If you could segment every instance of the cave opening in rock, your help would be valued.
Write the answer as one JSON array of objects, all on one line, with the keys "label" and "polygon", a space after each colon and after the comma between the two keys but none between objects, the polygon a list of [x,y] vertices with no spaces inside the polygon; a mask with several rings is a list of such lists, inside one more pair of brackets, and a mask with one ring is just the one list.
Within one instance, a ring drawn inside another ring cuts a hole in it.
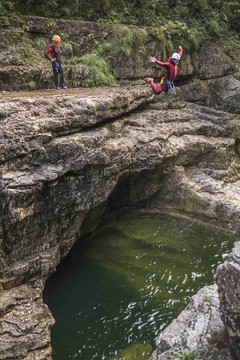
[{"label": "cave opening in rock", "polygon": [[[52,333],[53,359],[74,358],[87,360],[100,359],[117,360],[119,355],[135,356],[147,360],[154,346],[154,339],[184,308],[193,294],[204,285],[213,283],[213,274],[217,265],[222,262],[222,255],[230,250],[235,239],[234,233],[193,218],[185,218],[176,214],[172,216],[156,213],[147,206],[149,199],[156,191],[152,185],[156,183],[154,173],[145,173],[131,178],[123,176],[111,195],[108,202],[90,212],[83,223],[85,235],[71,251],[46,284],[44,298],[56,320]],[[159,181],[160,185],[166,180],[164,176]],[[146,177],[150,185],[146,186]]]}]

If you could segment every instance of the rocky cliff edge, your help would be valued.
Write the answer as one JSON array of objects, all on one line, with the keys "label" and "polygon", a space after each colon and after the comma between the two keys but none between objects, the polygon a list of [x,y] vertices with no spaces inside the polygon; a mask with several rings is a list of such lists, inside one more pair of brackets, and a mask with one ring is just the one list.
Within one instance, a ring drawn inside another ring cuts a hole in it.
[{"label": "rocky cliff edge", "polygon": [[[57,94],[50,91],[18,94],[6,93],[0,95],[0,166],[1,170],[0,187],[0,238],[0,284],[1,290],[0,359],[51,359],[50,332],[53,320],[49,311],[42,301],[42,292],[46,280],[76,241],[96,228],[109,201],[112,208],[144,205],[154,210],[186,212],[239,226],[240,215],[239,142],[240,127],[239,106],[239,73],[206,80],[198,80],[195,84],[183,85],[178,88],[176,97],[155,97],[146,83],[137,86],[90,89],[76,89],[63,94]],[[117,197],[125,183],[129,185],[126,196]]]}]

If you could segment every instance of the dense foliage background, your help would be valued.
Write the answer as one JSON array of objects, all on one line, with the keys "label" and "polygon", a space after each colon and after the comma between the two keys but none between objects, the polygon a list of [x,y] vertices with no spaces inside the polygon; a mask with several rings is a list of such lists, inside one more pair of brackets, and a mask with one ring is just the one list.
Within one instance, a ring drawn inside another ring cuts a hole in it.
[{"label": "dense foliage background", "polygon": [[[217,45],[226,54],[236,60],[240,60],[240,5],[239,0],[146,0],[25,0],[0,0],[0,28],[4,29],[9,26],[9,30],[2,34],[2,48],[7,48],[14,38],[18,54],[18,65],[27,66],[33,66],[41,71],[45,60],[38,54],[42,54],[48,43],[47,37],[44,33],[40,34],[28,32],[28,25],[24,23],[16,26],[11,25],[11,20],[22,15],[43,16],[42,21],[49,31],[49,40],[56,31],[63,40],[61,48],[65,59],[64,63],[71,66],[84,64],[88,67],[87,86],[106,85],[114,85],[117,79],[123,79],[119,70],[124,63],[131,65],[132,77],[136,79],[142,76],[140,69],[144,67],[144,62],[149,54],[153,54],[159,59],[165,61],[168,55],[181,44],[184,48],[185,53],[190,57],[193,68],[193,75],[197,74],[201,52],[205,45]],[[67,31],[58,27],[55,19],[90,21],[100,24],[96,27],[105,27],[106,23],[108,30],[104,36],[97,30],[89,30],[84,39],[69,35]],[[30,89],[42,86],[37,74],[35,79],[30,81]],[[156,46],[152,48],[151,41],[155,41]],[[183,62],[182,67],[188,64]]]},{"label": "dense foliage background", "polygon": [[208,31],[215,34],[221,34],[227,30],[231,30],[240,34],[240,24],[239,20],[240,12],[240,7],[239,0],[234,0],[230,1],[224,0],[150,0],[120,0],[116,2],[115,0],[18,0],[1,0],[0,13],[14,11],[23,14],[27,14],[51,17],[56,18],[67,18],[83,20],[109,22],[128,24],[132,24],[140,26],[158,25],[163,24],[166,20],[186,22],[197,27],[202,26]]}]

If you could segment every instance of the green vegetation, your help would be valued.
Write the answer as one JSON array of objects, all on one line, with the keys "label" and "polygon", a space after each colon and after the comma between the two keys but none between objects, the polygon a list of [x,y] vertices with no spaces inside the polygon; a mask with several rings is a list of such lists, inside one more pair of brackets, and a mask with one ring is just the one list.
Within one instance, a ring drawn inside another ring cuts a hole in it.
[{"label": "green vegetation", "polygon": [[[198,69],[198,60],[199,50],[207,43],[212,41],[217,42],[228,55],[240,60],[240,28],[239,21],[240,9],[238,0],[225,1],[219,0],[197,0],[193,2],[189,0],[167,0],[163,2],[158,0],[122,0],[118,2],[111,0],[62,0],[2,0],[0,4],[0,28],[8,27],[11,19],[20,15],[37,15],[49,18],[45,24],[50,34],[60,30],[55,19],[59,18],[92,21],[109,25],[103,40],[99,38],[98,30],[90,31],[88,35],[91,45],[87,50],[82,51],[79,46],[79,42],[65,33],[60,33],[62,40],[62,53],[66,63],[71,64],[82,63],[88,65],[87,86],[106,85],[116,85],[114,74],[118,74],[119,64],[127,63],[138,72],[143,66],[147,56],[151,54],[161,60],[165,61],[171,52],[178,49],[178,45],[182,45],[184,49],[191,57],[194,70]],[[29,36],[27,26],[22,24],[15,28],[11,40],[19,45],[20,60],[35,66],[43,61],[42,54],[47,45],[47,39],[43,35]],[[23,40],[29,38],[29,44],[22,46]],[[42,56],[34,54],[33,47]]]},{"label": "green vegetation", "polygon": [[240,27],[239,20],[240,10],[238,0],[229,0],[225,1],[219,0],[197,0],[193,2],[189,0],[167,0],[163,2],[158,0],[149,0],[148,2],[141,0],[123,0],[119,2],[112,0],[90,0],[86,2],[85,0],[2,0],[0,6],[1,14],[11,11],[17,11],[21,13],[57,18],[73,18],[82,20],[97,21],[112,23],[132,24],[140,26],[159,26],[164,24],[166,20],[181,21],[187,23],[191,26],[197,26],[202,25],[207,29],[215,34],[222,33],[227,29],[240,33]]},{"label": "green vegetation", "polygon": [[126,349],[121,351],[119,355],[113,357],[109,360],[148,360],[153,350],[151,344],[147,343],[143,344],[144,343],[137,343],[130,346]]},{"label": "green vegetation", "polygon": [[46,49],[47,43],[46,39],[45,38],[41,36],[37,36],[34,40],[34,43],[37,49],[42,50],[42,51]]},{"label": "green vegetation", "polygon": [[[147,49],[144,45],[145,40],[148,35],[147,30],[135,27],[131,28],[119,24],[117,25],[112,25],[112,29],[111,34],[106,41],[100,42],[95,40],[95,45],[92,51],[80,57],[74,56],[71,62],[87,64],[89,69],[87,77],[87,82],[88,86],[108,85],[113,86],[117,84],[116,80],[111,69],[117,67],[117,62],[119,58],[123,58],[127,61],[134,60],[136,68],[140,68],[143,64],[143,60]],[[92,37],[94,40],[94,34],[90,34]]]},{"label": "green vegetation", "polygon": [[174,359],[175,360],[195,360],[197,358],[198,352],[197,350],[188,348],[184,348],[183,345],[180,350],[181,351],[175,352],[173,353]]},{"label": "green vegetation", "polygon": [[29,85],[29,90],[35,90],[37,86],[37,83],[36,82],[32,80],[32,81],[29,82],[28,87]]},{"label": "green vegetation", "polygon": [[210,304],[211,300],[211,296],[207,294],[206,293],[203,297],[203,301],[205,302],[209,302]]},{"label": "green vegetation", "polygon": [[123,57],[128,61],[132,59],[136,62],[136,67],[141,67],[143,58],[146,53],[146,48],[144,45],[145,40],[147,37],[147,32],[145,29],[137,28],[130,28],[126,26],[122,25],[112,25],[112,35],[108,41],[102,43],[97,45],[97,51],[99,55],[104,57],[108,59],[109,63],[114,66],[118,58]]},{"label": "green vegetation", "polygon": [[[0,14],[11,13],[36,15],[53,18],[61,18],[94,21],[111,24],[137,25],[143,27],[158,27],[161,34],[161,39],[166,42],[177,42],[179,39],[189,45],[191,50],[197,50],[202,43],[207,38],[216,38],[227,46],[227,41],[234,38],[234,43],[239,40],[240,26],[239,19],[240,13],[240,9],[238,0],[231,0],[227,1],[217,0],[197,0],[193,2],[189,0],[169,0],[162,2],[158,0],[149,0],[148,2],[141,0],[124,0],[117,2],[110,0],[90,0],[87,2],[82,0],[2,0],[0,7]],[[49,28],[54,29],[54,20],[50,20]],[[233,44],[229,44],[227,49],[232,48]],[[129,36],[123,36],[126,41]],[[121,31],[129,31],[125,29],[121,28]]]},{"label": "green vegetation", "polygon": [[116,85],[116,81],[114,77],[110,72],[109,66],[105,60],[99,57],[98,57],[96,53],[92,52],[91,54],[87,54],[85,55],[80,58],[81,62],[89,66],[89,71],[87,79],[87,84],[90,86],[94,86],[105,85],[112,86]]}]

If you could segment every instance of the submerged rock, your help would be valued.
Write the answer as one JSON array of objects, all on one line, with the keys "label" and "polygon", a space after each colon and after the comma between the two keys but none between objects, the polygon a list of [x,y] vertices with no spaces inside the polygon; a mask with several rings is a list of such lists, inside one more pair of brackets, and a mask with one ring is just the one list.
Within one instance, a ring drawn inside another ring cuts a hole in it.
[{"label": "submerged rock", "polygon": [[140,344],[135,344],[120,352],[120,354],[109,359],[112,360],[147,360],[149,357],[152,351],[152,347],[151,344],[145,343],[147,344],[138,343]]}]

